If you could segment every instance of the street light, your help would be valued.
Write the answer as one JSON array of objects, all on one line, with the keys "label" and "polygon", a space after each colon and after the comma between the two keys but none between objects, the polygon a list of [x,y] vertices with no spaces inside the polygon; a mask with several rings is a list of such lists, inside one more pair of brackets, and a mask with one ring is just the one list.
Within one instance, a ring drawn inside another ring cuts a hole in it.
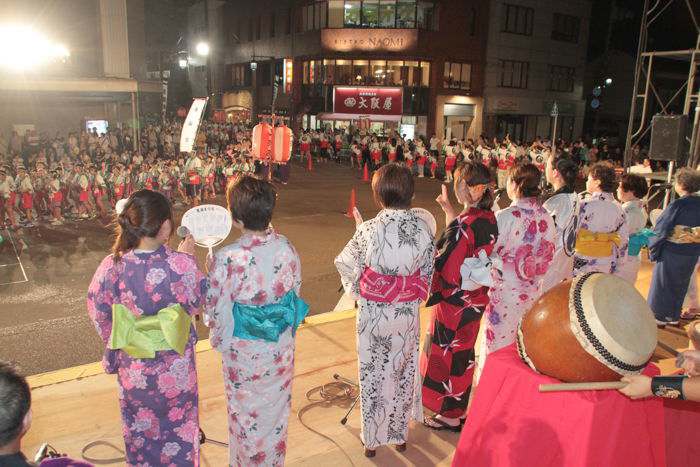
[{"label": "street light", "polygon": [[604,80],[606,86],[607,86],[611,85],[613,81],[612,78],[606,78],[605,81]]},{"label": "street light", "polygon": [[199,42],[196,46],[196,51],[198,55],[202,56],[206,56],[209,54],[210,50],[209,44],[205,42]]},{"label": "street light", "polygon": [[28,70],[44,63],[54,60],[63,60],[69,57],[70,53],[65,45],[58,44],[29,27],[21,25],[0,25],[0,57],[1,63],[16,71]]},{"label": "street light", "polygon": [[186,68],[188,64],[188,60],[185,58],[181,58],[178,60],[178,64],[181,69],[185,69]]},{"label": "street light", "polygon": [[257,62],[255,61],[251,61],[250,66],[252,72],[256,71],[257,67]]}]

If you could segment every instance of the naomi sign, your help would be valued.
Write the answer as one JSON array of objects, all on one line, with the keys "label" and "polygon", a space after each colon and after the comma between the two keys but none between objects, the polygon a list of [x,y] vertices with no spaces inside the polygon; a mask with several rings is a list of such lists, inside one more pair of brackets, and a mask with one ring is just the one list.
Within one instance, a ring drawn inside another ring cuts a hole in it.
[{"label": "naomi sign", "polygon": [[400,87],[366,87],[336,86],[334,88],[333,113],[365,115],[401,116],[403,112],[403,89]]},{"label": "naomi sign", "polygon": [[324,50],[344,52],[402,52],[416,48],[418,41],[418,33],[416,29],[389,29],[361,28],[355,29],[351,28],[337,29],[321,29],[321,43]]}]

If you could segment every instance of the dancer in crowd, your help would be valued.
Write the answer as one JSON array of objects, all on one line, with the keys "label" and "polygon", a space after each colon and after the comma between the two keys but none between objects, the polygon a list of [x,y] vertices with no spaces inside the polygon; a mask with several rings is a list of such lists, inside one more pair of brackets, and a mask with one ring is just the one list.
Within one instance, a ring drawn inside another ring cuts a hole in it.
[{"label": "dancer in crowd", "polygon": [[365,447],[365,456],[374,457],[377,446],[393,444],[401,451],[406,449],[409,419],[422,420],[421,394],[418,364],[419,354],[419,305],[426,298],[433,269],[435,221],[426,211],[410,209],[414,191],[414,179],[407,168],[394,164],[387,164],[374,173],[371,184],[374,197],[381,210],[375,218],[364,223],[356,210],[357,231],[335,261],[346,293],[358,301],[357,326],[361,418],[361,439]]},{"label": "dancer in crowd", "polygon": [[494,195],[490,187],[490,174],[487,168],[479,163],[466,162],[455,171],[454,194],[463,207],[460,213],[456,213],[449,200],[446,186],[442,184],[442,192],[437,201],[445,213],[446,229],[436,243],[437,253],[430,297],[426,306],[436,305],[428,336],[424,342],[424,355],[420,365],[423,378],[422,398],[423,405],[437,414],[424,420],[424,424],[432,429],[458,431],[464,421],[472,383],[475,359],[474,348],[483,312],[488,302],[488,292],[491,281],[490,257],[499,234],[493,209]]},{"label": "dancer in crowd", "polygon": [[674,201],[663,211],[654,228],[654,235],[649,242],[649,259],[655,263],[648,297],[648,301],[659,325],[678,324],[682,306],[692,276],[700,255],[700,197],[697,193],[700,189],[700,171],[684,168],[677,172],[674,188],[680,197]]},{"label": "dancer in crowd", "polygon": [[515,342],[517,325],[521,317],[542,294],[542,280],[552,261],[555,252],[556,230],[553,219],[539,202],[541,173],[533,164],[517,164],[510,171],[506,181],[507,193],[512,202],[510,206],[496,213],[498,229],[498,239],[494,248],[495,256],[492,273],[493,283],[489,293],[489,301],[486,311],[484,336],[478,357],[477,379],[483,367],[484,363],[489,354]]},{"label": "dancer in crowd", "polygon": [[235,226],[243,233],[240,238],[217,252],[209,267],[210,288],[207,296],[205,323],[211,328],[210,339],[213,347],[221,353],[229,422],[229,464],[236,466],[264,465],[283,466],[286,452],[287,432],[291,401],[291,387],[294,369],[295,331],[307,313],[308,307],[299,297],[301,282],[301,266],[297,252],[288,240],[273,229],[271,223],[277,195],[275,188],[269,182],[248,176],[243,176],[228,187],[227,200]]},{"label": "dancer in crowd", "polygon": [[17,228],[17,223],[15,218],[14,207],[16,195],[14,188],[14,182],[8,174],[8,169],[4,167],[0,167],[0,228],[5,227],[6,226],[5,217],[10,228]]},{"label": "dancer in crowd", "polygon": [[113,252],[103,260],[94,275],[88,290],[87,306],[89,316],[106,347],[103,362],[106,373],[117,374],[127,465],[197,465],[199,461],[198,393],[194,346],[198,338],[190,316],[198,314],[206,289],[206,279],[198,268],[193,254],[194,244],[191,237],[182,242],[177,253],[166,246],[173,230],[172,207],[163,194],[143,189],[132,194],[117,217],[118,223]]},{"label": "dancer in crowd", "polygon": [[622,176],[617,189],[617,198],[621,202],[627,224],[627,230],[629,234],[629,242],[627,254],[620,261],[617,274],[629,282],[635,284],[641,263],[641,248],[647,244],[648,236],[644,230],[649,219],[643,204],[643,199],[646,195],[648,187],[646,179],[641,176],[630,173]]},{"label": "dancer in crowd", "polygon": [[625,214],[623,208],[615,199],[613,193],[616,188],[616,174],[613,166],[605,162],[601,162],[592,166],[589,172],[585,188],[590,195],[580,202],[579,211],[579,228],[576,240],[574,262],[574,276],[590,272],[600,272],[608,274],[616,274],[621,261],[626,257],[628,246],[628,228]]},{"label": "dancer in crowd", "polygon": [[554,192],[551,197],[544,202],[543,206],[552,217],[555,223],[556,231],[555,251],[552,262],[543,279],[543,293],[562,282],[571,278],[573,273],[573,249],[577,232],[578,222],[578,198],[574,188],[578,172],[578,166],[569,159],[563,158],[555,159],[550,156],[546,164],[546,180],[553,185]]}]

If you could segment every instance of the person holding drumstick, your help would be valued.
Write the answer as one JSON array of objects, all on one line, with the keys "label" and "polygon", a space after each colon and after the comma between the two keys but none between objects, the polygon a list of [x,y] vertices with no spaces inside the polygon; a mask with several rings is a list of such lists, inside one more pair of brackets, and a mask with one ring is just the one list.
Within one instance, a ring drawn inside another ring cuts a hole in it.
[{"label": "person holding drumstick", "polygon": [[694,401],[700,402],[700,378],[696,377],[700,375],[700,350],[689,350],[679,354],[675,364],[684,370],[687,375],[679,376],[661,376],[651,377],[644,375],[625,376],[620,380],[628,385],[618,390],[632,399],[637,399],[654,396]]}]

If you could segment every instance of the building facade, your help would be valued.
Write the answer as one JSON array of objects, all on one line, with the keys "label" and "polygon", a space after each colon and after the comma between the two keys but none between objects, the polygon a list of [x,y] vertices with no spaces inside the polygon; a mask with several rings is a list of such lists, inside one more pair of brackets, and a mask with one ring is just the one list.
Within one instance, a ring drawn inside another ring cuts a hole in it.
[{"label": "building facade", "polygon": [[[297,128],[316,128],[322,125],[341,126],[366,118],[377,132],[392,128],[405,132],[425,135],[449,133],[458,137],[477,137],[482,131],[485,44],[488,21],[488,0],[417,1],[413,0],[333,0],[299,1],[261,0],[253,3],[241,0],[228,2],[222,6],[223,31],[210,31],[210,37],[220,38],[221,44],[213,44],[211,61],[220,60],[224,66],[211,68],[213,84],[221,73],[221,107],[231,115],[256,115],[271,112],[274,84],[277,79],[276,113],[287,114]],[[333,103],[340,87],[343,92],[357,93],[357,106],[361,107],[367,94],[366,107],[353,114],[338,109]],[[379,112],[372,105],[386,106],[386,92],[393,93],[392,109]]]},{"label": "building facade", "polygon": [[550,138],[553,133],[552,107],[555,101],[559,112],[556,135],[566,139],[577,138],[581,136],[586,104],[583,93],[591,4],[590,0],[506,0],[491,2],[490,9],[488,38],[486,52],[486,71],[484,91],[485,106],[484,127],[487,134],[502,137],[509,133],[511,138],[523,141],[532,141],[535,137]]},{"label": "building facade", "polygon": [[[551,107],[556,100],[559,109],[558,134],[567,138],[580,136],[584,113],[583,84],[591,2],[587,0],[431,0],[274,0],[214,2],[201,2],[215,4],[220,27],[208,30],[212,43],[212,61],[210,83],[221,83],[208,90],[220,96],[218,103],[231,116],[256,116],[271,112],[274,83],[278,82],[275,112],[290,116],[294,128],[316,128],[329,125],[342,126],[367,119],[376,132],[393,128],[407,134],[462,138],[474,138],[484,133],[531,141],[535,136],[550,137],[552,130]],[[400,93],[401,112],[386,112],[381,109],[389,93]],[[337,102],[354,103],[356,112]]]},{"label": "building facade", "polygon": [[162,84],[146,80],[144,22],[144,0],[57,0],[50,2],[35,0],[3,0],[0,12],[0,26],[11,25],[30,26],[51,40],[64,44],[71,55],[60,62],[47,63],[18,73],[8,69],[6,64],[0,66],[0,102],[4,111],[0,115],[0,129],[7,134],[15,128],[25,129],[33,127],[38,131],[62,132],[85,128],[87,121],[101,121],[113,126],[124,124],[138,126],[140,113],[158,112],[161,104]]}]

